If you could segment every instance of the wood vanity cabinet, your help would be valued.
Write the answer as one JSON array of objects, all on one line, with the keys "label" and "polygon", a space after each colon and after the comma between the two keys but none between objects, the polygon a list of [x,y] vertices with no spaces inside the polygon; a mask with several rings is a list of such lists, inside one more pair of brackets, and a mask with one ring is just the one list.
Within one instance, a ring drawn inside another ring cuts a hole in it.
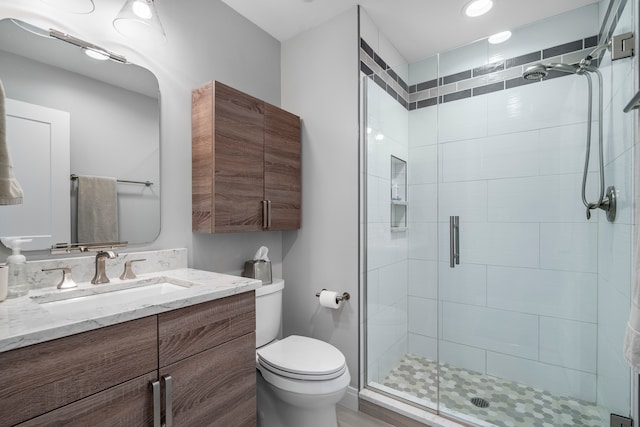
[{"label": "wood vanity cabinet", "polygon": [[151,383],[167,376],[171,376],[172,390],[161,390],[163,421],[168,406],[172,409],[173,426],[256,426],[255,355],[255,302],[254,291],[232,296],[47,342],[0,353],[0,374],[6,383],[0,390],[0,426],[121,426],[154,426],[154,403]]},{"label": "wood vanity cabinet", "polygon": [[255,426],[257,422],[256,415],[256,377],[255,354],[256,349],[255,326],[255,292],[247,292],[220,300],[225,303],[207,303],[168,312],[158,315],[160,377],[171,375],[173,383],[172,413],[175,426]]},{"label": "wood vanity cabinet", "polygon": [[192,92],[192,227],[194,232],[239,232],[269,230],[288,230],[300,228],[301,190],[301,156],[300,117],[218,82],[210,82]]}]

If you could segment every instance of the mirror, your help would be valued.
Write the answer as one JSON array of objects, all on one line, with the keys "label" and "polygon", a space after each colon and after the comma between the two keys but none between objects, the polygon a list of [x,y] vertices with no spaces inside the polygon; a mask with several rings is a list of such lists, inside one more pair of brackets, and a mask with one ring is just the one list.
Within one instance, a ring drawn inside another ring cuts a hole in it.
[{"label": "mirror", "polygon": [[160,231],[160,96],[157,78],[148,70],[136,65],[109,60],[98,61],[87,56],[82,48],[47,35],[48,31],[41,35],[29,30],[34,28],[20,21],[5,19],[0,21],[0,77],[6,93],[7,142],[12,159],[14,172],[24,191],[23,205],[0,206],[0,236],[43,236],[24,246],[26,250],[48,249],[55,243],[100,243],[92,241],[77,241],[78,203],[78,176],[108,177],[116,180],[115,212],[118,240],[134,244],[149,243],[156,239]]}]

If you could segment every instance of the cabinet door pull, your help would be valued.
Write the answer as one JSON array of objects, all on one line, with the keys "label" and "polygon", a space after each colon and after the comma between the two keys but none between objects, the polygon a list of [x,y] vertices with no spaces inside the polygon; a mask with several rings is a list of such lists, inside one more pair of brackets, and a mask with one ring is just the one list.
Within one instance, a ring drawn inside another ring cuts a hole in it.
[{"label": "cabinet door pull", "polygon": [[154,418],[153,425],[155,427],[161,427],[161,404],[160,389],[160,385],[159,381],[152,381],[151,384],[153,392],[153,420]]},{"label": "cabinet door pull", "polygon": [[163,375],[161,378],[164,384],[165,392],[165,422],[164,427],[173,427],[172,410],[172,377],[169,375]]},{"label": "cabinet door pull", "polygon": [[263,200],[261,201],[262,205],[263,225],[263,229],[267,229],[269,226],[269,211],[268,202],[267,200]]},{"label": "cabinet door pull", "polygon": [[271,207],[272,203],[269,199],[267,202],[268,209],[267,224],[267,228],[271,228],[272,223],[271,212],[272,214]]}]

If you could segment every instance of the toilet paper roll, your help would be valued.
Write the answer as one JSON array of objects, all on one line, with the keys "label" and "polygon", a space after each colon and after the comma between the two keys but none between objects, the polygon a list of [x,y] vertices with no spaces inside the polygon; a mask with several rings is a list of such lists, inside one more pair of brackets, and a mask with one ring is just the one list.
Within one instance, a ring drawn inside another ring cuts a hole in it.
[{"label": "toilet paper roll", "polygon": [[339,308],[341,302],[337,300],[338,292],[324,290],[320,292],[319,298],[319,302],[321,306],[328,308],[335,309]]}]

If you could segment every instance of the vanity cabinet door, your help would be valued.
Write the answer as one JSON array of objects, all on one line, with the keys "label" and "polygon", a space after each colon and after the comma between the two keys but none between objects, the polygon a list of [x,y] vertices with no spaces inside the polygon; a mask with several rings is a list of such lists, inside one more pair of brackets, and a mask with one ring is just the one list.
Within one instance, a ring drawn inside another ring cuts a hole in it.
[{"label": "vanity cabinet door", "polygon": [[152,316],[5,352],[0,354],[0,378],[5,379],[0,390],[0,426],[17,424],[140,376],[157,370],[157,317]]},{"label": "vanity cabinet door", "polygon": [[20,424],[19,427],[43,427],[54,426],[77,427],[111,427],[115,426],[130,427],[149,427],[153,425],[153,398],[150,383],[157,379],[157,370],[146,375],[142,376],[75,402],[53,411]]},{"label": "vanity cabinet door", "polygon": [[170,375],[172,379],[172,410],[174,425],[178,427],[201,426],[213,426],[227,427],[256,425],[256,378],[255,355],[255,332],[250,333],[160,369],[160,376]]}]

